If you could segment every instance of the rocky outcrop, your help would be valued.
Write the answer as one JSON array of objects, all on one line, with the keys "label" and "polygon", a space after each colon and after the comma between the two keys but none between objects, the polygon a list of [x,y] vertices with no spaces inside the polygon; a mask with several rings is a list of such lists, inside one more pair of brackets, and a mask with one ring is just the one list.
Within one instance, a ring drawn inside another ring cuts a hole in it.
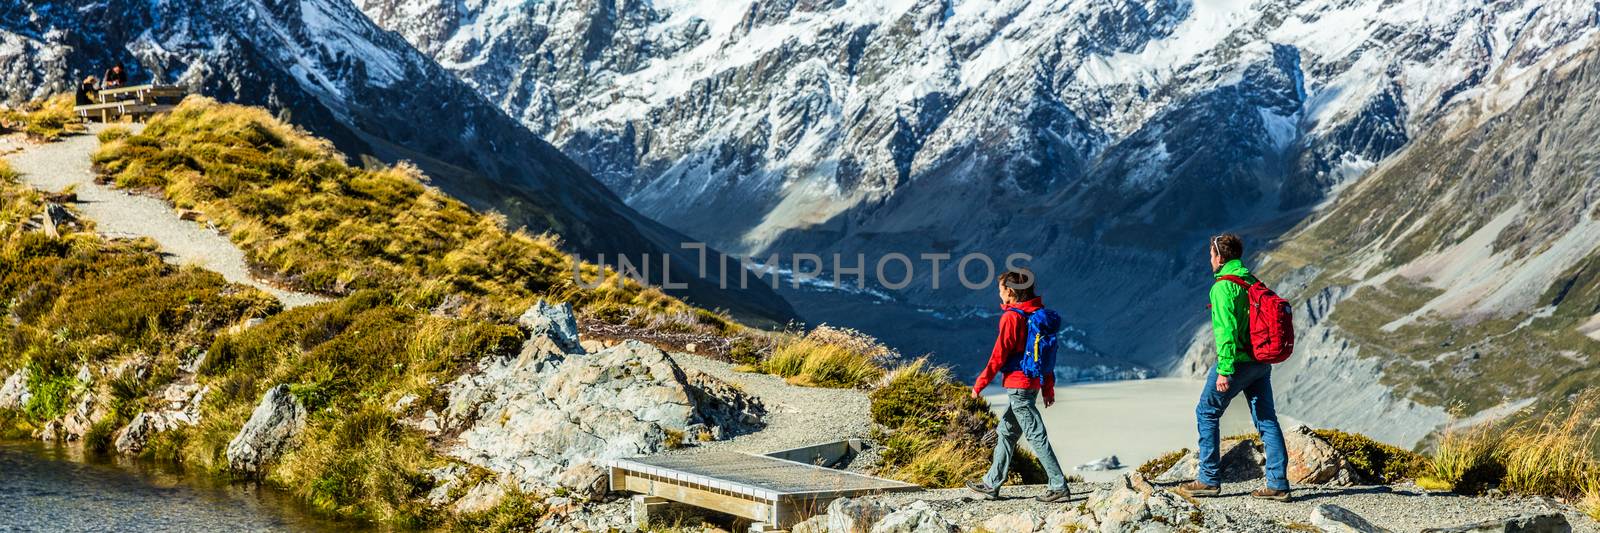
[{"label": "rocky outcrop", "polygon": [[518,356],[493,357],[480,361],[476,371],[465,374],[446,386],[448,405],[441,417],[442,432],[453,436],[443,450],[446,455],[505,476],[525,491],[547,488],[564,475],[580,475],[571,471],[583,464],[601,464],[608,459],[654,453],[670,447],[745,431],[756,426],[765,410],[757,400],[709,377],[685,373],[665,352],[638,341],[627,341],[594,353],[583,353],[569,307],[538,304],[523,315],[522,324],[532,332]]},{"label": "rocky outcrop", "polygon": [[1106,532],[1129,532],[1148,530],[1172,530],[1186,526],[1190,529],[1206,530],[1224,527],[1231,521],[1224,515],[1203,512],[1190,501],[1168,491],[1155,489],[1141,474],[1129,473],[1113,483],[1111,487],[1093,492],[1084,504],[1076,508],[1053,514],[1046,518],[1045,529],[1049,531],[1080,530]]},{"label": "rocky outcrop", "polygon": [[1573,529],[1566,517],[1559,513],[1552,512],[1540,514],[1526,514],[1499,520],[1488,521],[1453,527],[1424,529],[1422,533],[1570,533]]},{"label": "rocky outcrop", "polygon": [[847,532],[866,531],[874,524],[883,519],[889,512],[888,508],[877,503],[866,500],[843,498],[830,502],[827,510],[824,530],[832,532]]},{"label": "rocky outcrop", "polygon": [[1311,524],[1325,533],[1390,533],[1390,530],[1374,525],[1362,517],[1349,510],[1334,504],[1321,504],[1314,509],[1310,517]]},{"label": "rocky outcrop", "polygon": [[141,412],[114,436],[114,446],[117,452],[123,454],[133,454],[143,450],[150,438],[159,433],[186,426],[198,424],[201,416],[200,407],[206,395],[210,390],[209,386],[192,383],[170,383],[158,397],[163,402],[162,409]]},{"label": "rocky outcrop", "polygon": [[1004,514],[994,516],[983,522],[982,529],[992,533],[1032,533],[1044,525],[1043,519],[1028,510],[1013,514]]},{"label": "rocky outcrop", "polygon": [[308,414],[302,404],[291,393],[287,385],[281,384],[274,387],[267,392],[239,433],[229,443],[225,451],[230,470],[245,473],[258,473],[265,464],[278,458],[288,447],[292,440],[305,426]]}]

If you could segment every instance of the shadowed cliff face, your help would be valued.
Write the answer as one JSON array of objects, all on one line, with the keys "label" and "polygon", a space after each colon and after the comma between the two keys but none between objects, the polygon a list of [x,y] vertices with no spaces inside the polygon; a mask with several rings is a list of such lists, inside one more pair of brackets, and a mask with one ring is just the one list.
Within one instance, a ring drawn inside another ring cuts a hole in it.
[{"label": "shadowed cliff face", "polygon": [[411,160],[424,169],[435,185],[479,208],[504,213],[512,224],[559,235],[571,250],[594,262],[603,253],[611,263],[618,254],[653,258],[652,276],[660,277],[662,254],[672,255],[674,282],[688,282],[688,288],[676,292],[704,306],[731,310],[737,317],[778,324],[793,318],[793,310],[776,294],[760,287],[729,292],[692,276],[698,271],[699,254],[679,248],[688,238],[635,212],[585,171],[395,35],[378,28],[350,3],[340,0],[295,1],[161,2],[57,2],[0,8],[0,32],[30,59],[11,63],[0,78],[11,102],[69,88],[71,82],[117,60],[129,64],[133,80],[158,78],[222,100],[267,106],[316,134],[331,139],[350,157],[369,156],[388,162]]},{"label": "shadowed cliff face", "polygon": [[[1164,367],[1186,346],[1206,280],[1202,236],[1223,229],[1244,232],[1252,243],[1265,243],[1295,225],[1315,204],[1411,142],[1416,134],[1516,73],[1571,54],[1597,25],[1593,3],[1465,0],[1437,3],[1299,0],[1192,2],[1182,0],[890,2],[877,1],[635,2],[472,0],[467,2],[359,0],[358,5],[380,25],[397,32],[533,130],[543,134],[637,209],[679,230],[736,252],[869,254],[939,252],[1030,253],[1053,300],[1101,352]],[[932,290],[932,271],[921,269],[912,286],[892,295],[907,305],[948,308],[990,307],[988,291]],[[855,323],[870,330],[894,325]]]}]

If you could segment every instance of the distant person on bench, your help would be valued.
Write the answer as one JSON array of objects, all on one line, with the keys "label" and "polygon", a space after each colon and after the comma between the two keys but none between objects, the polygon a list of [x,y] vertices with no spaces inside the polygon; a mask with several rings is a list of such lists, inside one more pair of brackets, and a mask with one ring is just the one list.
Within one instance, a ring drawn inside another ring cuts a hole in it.
[{"label": "distant person on bench", "polygon": [[1060,316],[1043,307],[1041,298],[1035,293],[1035,275],[1027,268],[1010,269],[1000,276],[997,283],[1002,305],[998,336],[985,368],[974,384],[970,397],[980,399],[982,391],[998,376],[1007,391],[1008,404],[996,427],[997,437],[991,467],[982,481],[968,481],[966,486],[989,499],[998,499],[1000,488],[1009,474],[1009,467],[1020,437],[1026,438],[1049,478],[1047,491],[1036,499],[1046,503],[1067,502],[1071,496],[1064,474],[1050,445],[1042,417],[1035,401],[1041,394],[1046,408],[1054,404],[1054,368],[1057,334],[1060,328]]},{"label": "distant person on bench", "polygon": [[108,89],[122,87],[127,84],[127,74],[122,64],[118,63],[111,67],[104,75],[104,88]]},{"label": "distant person on bench", "polygon": [[92,75],[84,79],[78,86],[75,93],[75,105],[80,106],[96,104],[96,80]]}]

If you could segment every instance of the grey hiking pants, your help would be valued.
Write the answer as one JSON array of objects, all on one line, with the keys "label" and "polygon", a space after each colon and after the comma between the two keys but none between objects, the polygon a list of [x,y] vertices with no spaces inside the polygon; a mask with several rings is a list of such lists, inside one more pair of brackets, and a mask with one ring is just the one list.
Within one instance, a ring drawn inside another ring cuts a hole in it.
[{"label": "grey hiking pants", "polygon": [[1039,393],[1037,389],[1008,389],[1008,405],[997,426],[997,439],[991,467],[983,481],[990,487],[1000,487],[1004,482],[1019,439],[1025,436],[1048,476],[1048,489],[1053,490],[1066,490],[1065,476],[1049,443],[1041,414],[1035,402]]}]

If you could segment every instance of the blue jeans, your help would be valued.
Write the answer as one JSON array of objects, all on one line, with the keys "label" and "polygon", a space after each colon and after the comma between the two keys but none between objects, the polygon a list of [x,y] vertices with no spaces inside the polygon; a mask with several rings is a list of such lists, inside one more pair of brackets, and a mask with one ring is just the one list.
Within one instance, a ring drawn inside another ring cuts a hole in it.
[{"label": "blue jeans", "polygon": [[1005,480],[1019,438],[1025,436],[1047,475],[1049,490],[1066,490],[1067,486],[1064,474],[1049,443],[1041,415],[1035,403],[1039,391],[1035,389],[1008,389],[1008,405],[997,426],[997,440],[990,469],[983,481],[988,487],[999,488]]},{"label": "blue jeans", "polygon": [[1218,375],[1214,366],[1209,373],[1205,388],[1196,407],[1197,428],[1199,433],[1198,454],[1200,462],[1196,481],[1212,486],[1220,486],[1219,475],[1220,452],[1219,421],[1230,402],[1236,395],[1243,393],[1249,404],[1254,422],[1263,442],[1266,457],[1265,474],[1268,488],[1285,491],[1290,490],[1286,476],[1287,455],[1282,432],[1277,420],[1270,379],[1272,365],[1250,362],[1235,363],[1235,373],[1231,376],[1228,392],[1219,394],[1215,387]]}]

